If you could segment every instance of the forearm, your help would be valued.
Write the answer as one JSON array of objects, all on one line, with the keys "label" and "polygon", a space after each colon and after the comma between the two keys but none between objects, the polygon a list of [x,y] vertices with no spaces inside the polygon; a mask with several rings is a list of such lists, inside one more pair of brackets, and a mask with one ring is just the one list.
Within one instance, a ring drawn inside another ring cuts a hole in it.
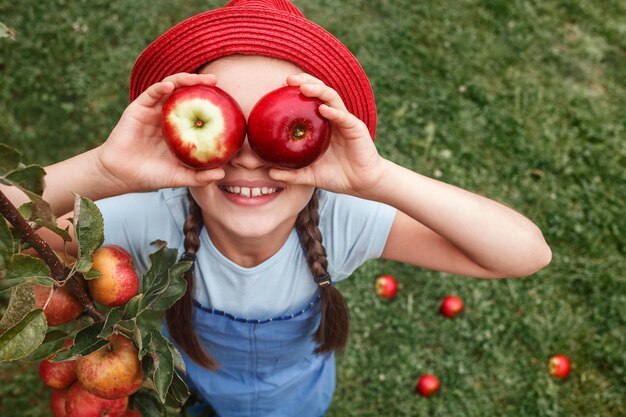
[{"label": "forearm", "polygon": [[372,189],[363,197],[393,206],[444,238],[479,266],[500,275],[525,275],[526,271],[536,269],[533,265],[545,265],[549,260],[550,252],[538,227],[524,216],[500,203],[442,182],[424,176],[385,160],[384,172],[378,185]]},{"label": "forearm", "polygon": [[[55,164],[45,167],[45,187],[43,197],[51,206],[54,213],[58,216],[65,214],[73,209],[74,198],[73,193],[95,200],[122,193],[124,188],[104,172],[97,157],[98,150],[96,148]],[[27,201],[28,197],[18,189],[14,187],[3,187],[2,190],[13,203],[17,206]]]}]

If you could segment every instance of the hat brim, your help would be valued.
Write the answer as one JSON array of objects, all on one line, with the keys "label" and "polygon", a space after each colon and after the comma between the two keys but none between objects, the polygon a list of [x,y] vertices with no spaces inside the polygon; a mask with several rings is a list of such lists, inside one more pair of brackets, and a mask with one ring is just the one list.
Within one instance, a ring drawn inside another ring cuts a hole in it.
[{"label": "hat brim", "polygon": [[261,55],[289,61],[333,88],[338,92],[349,111],[366,124],[373,139],[376,131],[376,106],[373,92],[367,76],[355,56],[334,36],[318,25],[304,18],[278,10],[251,7],[241,8],[232,7],[216,9],[199,14],[184,20],[161,35],[144,50],[135,63],[131,73],[129,94],[131,102],[151,85],[170,75],[181,72],[195,72],[203,65],[220,57],[236,54]]}]

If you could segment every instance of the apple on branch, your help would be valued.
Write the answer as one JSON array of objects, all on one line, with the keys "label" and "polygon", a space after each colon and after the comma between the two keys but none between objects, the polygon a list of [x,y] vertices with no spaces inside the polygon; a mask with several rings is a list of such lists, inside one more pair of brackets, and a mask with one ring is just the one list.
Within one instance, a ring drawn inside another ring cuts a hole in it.
[{"label": "apple on branch", "polygon": [[97,270],[101,275],[94,279],[88,281],[89,290],[94,300],[103,305],[111,307],[121,306],[127,303],[132,297],[136,295],[139,289],[139,279],[133,264],[131,255],[122,247],[115,245],[106,245],[97,249],[93,255],[93,269]]},{"label": "apple on branch", "polygon": [[66,408],[66,400],[69,389],[68,387],[67,389],[63,389],[59,390],[55,389],[52,392],[50,399],[50,407],[52,411],[54,417],[67,417]]},{"label": "apple on branch", "polygon": [[301,94],[298,87],[286,86],[273,91],[265,95],[255,104],[248,117],[248,140],[251,147],[256,154],[266,162],[278,167],[292,169],[302,168],[312,163],[326,152],[330,144],[331,134],[330,122],[321,116],[318,109],[322,103],[319,99],[305,96]]},{"label": "apple on branch", "polygon": [[[77,378],[75,371],[75,361],[71,360],[60,362],[53,362],[49,361],[57,354],[53,354],[50,358],[41,361],[38,369],[40,378],[45,385],[56,390],[60,390],[69,387]],[[73,341],[71,339],[67,339],[63,344],[63,348],[67,348],[73,345]]]},{"label": "apple on branch", "polygon": [[[58,326],[69,322],[79,317],[84,309],[81,303],[64,287],[56,284],[50,287],[39,285],[34,285],[33,288],[35,300],[35,308],[43,308],[48,325],[53,326]],[[65,264],[71,264],[75,262],[75,258],[71,255],[67,255],[61,252],[55,252]],[[34,256],[41,258],[39,254],[35,253]]]},{"label": "apple on branch", "polygon": [[143,374],[141,363],[138,358],[138,352],[131,340],[119,334],[114,334],[109,339],[110,343],[90,354],[77,360],[75,370],[79,382],[88,392],[99,397],[109,399],[116,399],[126,397],[139,390],[143,381]]},{"label": "apple on branch", "polygon": [[113,417],[121,417],[126,410],[128,405],[128,397],[121,398],[112,400],[99,397],[90,393],[82,386],[80,382],[75,382],[69,389],[65,402],[66,417],[98,417],[102,416]]},{"label": "apple on branch", "polygon": [[35,308],[43,308],[48,325],[52,326],[56,326],[64,324],[79,317],[83,311],[83,307],[80,303],[66,288],[55,285],[51,287],[47,287],[42,285],[34,285],[33,288],[35,300]]},{"label": "apple on branch", "polygon": [[246,128],[246,121],[240,106],[231,96],[217,86],[195,85],[182,87],[175,90],[166,101],[162,109],[161,127],[164,139],[172,153],[186,166],[197,169],[212,169],[223,165],[233,157],[242,145],[245,138]]}]

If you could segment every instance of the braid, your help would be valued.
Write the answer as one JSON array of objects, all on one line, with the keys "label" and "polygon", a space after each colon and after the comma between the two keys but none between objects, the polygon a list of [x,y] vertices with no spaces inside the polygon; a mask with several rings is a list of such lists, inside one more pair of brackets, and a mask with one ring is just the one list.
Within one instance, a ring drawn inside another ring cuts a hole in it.
[{"label": "braid", "polygon": [[[194,264],[190,269],[185,272],[184,277],[187,283],[187,288],[185,293],[166,313],[166,320],[169,332],[176,343],[189,355],[192,360],[206,368],[214,371],[217,367],[217,363],[204,349],[200,343],[193,325],[193,288],[194,278],[193,274]],[[200,246],[200,240],[199,235],[202,223],[202,214],[201,209],[191,195],[191,193],[188,193],[189,207],[189,213],[186,219],[183,227],[185,252],[183,256],[185,260],[195,260],[195,256]]]},{"label": "braid", "polygon": [[305,252],[307,262],[316,282],[320,287],[322,307],[322,315],[320,324],[315,335],[315,341],[319,344],[315,353],[329,353],[342,350],[346,346],[349,332],[349,318],[348,309],[343,297],[337,288],[331,283],[331,279],[327,271],[328,263],[325,249],[322,242],[322,236],[319,227],[319,197],[316,191],[307,205],[299,214],[296,221],[296,229],[300,237],[300,242]]}]

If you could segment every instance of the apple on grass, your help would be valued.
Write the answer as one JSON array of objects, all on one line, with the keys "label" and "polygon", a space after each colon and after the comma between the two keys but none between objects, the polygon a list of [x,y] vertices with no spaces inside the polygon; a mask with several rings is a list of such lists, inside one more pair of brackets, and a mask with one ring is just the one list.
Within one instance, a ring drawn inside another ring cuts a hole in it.
[{"label": "apple on grass", "polygon": [[111,307],[121,306],[127,303],[132,297],[136,295],[139,289],[139,280],[133,264],[131,255],[122,247],[115,245],[105,245],[97,249],[93,255],[93,268],[102,274],[96,278],[88,281],[89,290],[94,300],[103,305]]},{"label": "apple on grass", "polygon": [[429,397],[437,393],[440,387],[440,383],[438,379],[434,375],[430,374],[425,374],[420,377],[416,385],[416,392],[425,397]]},{"label": "apple on grass", "polygon": [[448,295],[443,298],[440,306],[440,310],[441,314],[448,318],[453,318],[459,315],[463,311],[464,305],[462,299],[457,296],[452,295]]},{"label": "apple on grass", "polygon": [[121,398],[112,400],[99,397],[90,393],[82,386],[80,382],[76,382],[69,388],[65,402],[66,417],[99,417],[103,416],[110,417],[121,417],[127,409],[128,403],[128,397]]},{"label": "apple on grass", "polygon": [[396,279],[392,276],[387,274],[383,274],[376,279],[375,284],[375,288],[376,292],[379,297],[388,299],[392,299],[396,296],[398,288],[398,283]]},{"label": "apple on grass", "polygon": [[299,88],[294,86],[286,86],[273,91],[262,97],[252,109],[248,117],[248,126],[247,131],[249,144],[255,153],[264,161],[280,168],[295,169],[304,167],[312,163],[326,152],[330,144],[331,134],[330,122],[321,116],[318,109],[322,103],[318,98],[307,97],[300,93]]},{"label": "apple on grass", "polygon": [[548,368],[549,374],[556,378],[563,379],[567,378],[570,372],[571,368],[571,363],[569,359],[566,355],[556,354],[551,357],[548,362]]},{"label": "apple on grass", "polygon": [[242,145],[245,138],[246,128],[246,121],[240,106],[230,95],[216,86],[196,85],[178,88],[167,99],[162,109],[161,126],[164,139],[172,153],[186,166],[196,169],[212,169],[223,165],[233,157]]},{"label": "apple on grass", "polygon": [[[53,354],[47,359],[41,361],[38,370],[40,378],[45,385],[56,390],[60,390],[69,387],[77,378],[75,371],[75,361],[71,360],[60,362],[53,362],[49,361],[57,354]],[[63,344],[63,348],[67,348],[73,345],[73,341],[71,339],[67,339]]]},{"label": "apple on grass", "polygon": [[116,399],[126,397],[139,390],[143,381],[143,374],[140,360],[138,358],[138,352],[131,340],[119,334],[114,334],[109,339],[110,343],[90,354],[77,360],[75,371],[79,382],[88,392],[99,397],[109,399]]}]

